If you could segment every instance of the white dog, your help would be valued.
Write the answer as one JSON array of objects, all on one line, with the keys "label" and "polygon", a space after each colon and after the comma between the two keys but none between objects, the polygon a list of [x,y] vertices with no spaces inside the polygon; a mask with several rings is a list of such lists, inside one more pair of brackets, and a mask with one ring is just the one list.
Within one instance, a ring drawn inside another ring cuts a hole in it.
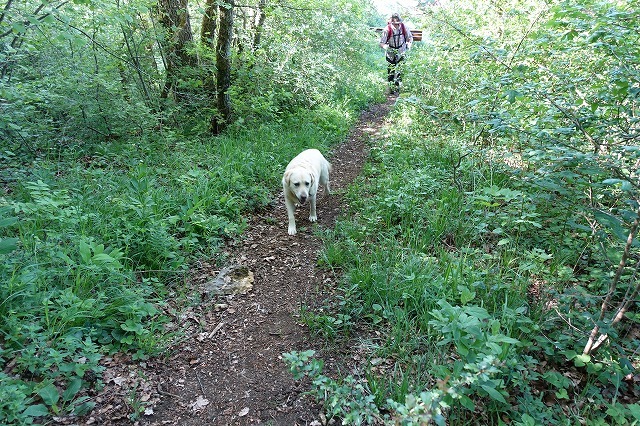
[{"label": "white dog", "polygon": [[292,159],[286,168],[282,180],[284,195],[288,216],[288,235],[296,235],[295,210],[295,203],[302,205],[309,199],[310,203],[310,210],[309,221],[313,222],[317,221],[316,209],[316,196],[319,186],[323,186],[326,193],[330,195],[329,180],[329,173],[331,170],[331,165],[317,149],[309,149],[302,152]]}]

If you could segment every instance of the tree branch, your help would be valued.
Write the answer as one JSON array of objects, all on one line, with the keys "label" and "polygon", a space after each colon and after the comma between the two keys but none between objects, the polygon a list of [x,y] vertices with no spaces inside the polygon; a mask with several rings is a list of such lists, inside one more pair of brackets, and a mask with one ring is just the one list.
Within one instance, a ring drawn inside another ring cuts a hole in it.
[{"label": "tree branch", "polygon": [[[623,254],[615,274],[613,278],[608,292],[602,304],[599,317],[595,325],[590,334],[588,341],[583,350],[583,355],[588,355],[604,341],[608,338],[607,334],[602,335],[596,347],[596,337],[601,329],[599,324],[603,321],[609,304],[614,295],[622,274],[627,262],[632,245],[640,223],[640,208],[636,213],[636,217],[631,227],[627,240]],[[609,325],[613,325],[621,320],[625,312],[624,307],[624,302]],[[621,318],[616,320],[617,316]]]}]

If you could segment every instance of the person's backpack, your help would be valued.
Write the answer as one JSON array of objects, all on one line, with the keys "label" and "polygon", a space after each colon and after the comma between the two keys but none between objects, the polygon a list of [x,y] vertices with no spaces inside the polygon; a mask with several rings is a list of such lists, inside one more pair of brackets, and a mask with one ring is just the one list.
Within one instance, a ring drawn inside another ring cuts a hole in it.
[{"label": "person's backpack", "polygon": [[[389,21],[387,28],[387,38],[386,42],[388,45],[389,40],[393,34],[393,29],[391,24]],[[403,22],[400,22],[400,26],[405,39],[406,41],[407,37],[407,31]]]}]

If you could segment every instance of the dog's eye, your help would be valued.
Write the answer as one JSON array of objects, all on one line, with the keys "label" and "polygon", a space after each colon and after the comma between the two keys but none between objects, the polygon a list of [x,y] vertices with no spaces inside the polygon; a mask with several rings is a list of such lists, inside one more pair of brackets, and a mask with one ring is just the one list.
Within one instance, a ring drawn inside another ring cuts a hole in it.
[{"label": "dog's eye", "polygon": [[310,185],[310,182],[305,182],[305,185],[308,186]]},{"label": "dog's eye", "polygon": [[294,183],[295,188],[296,187],[299,187],[301,185],[299,184],[301,183],[298,182]]}]

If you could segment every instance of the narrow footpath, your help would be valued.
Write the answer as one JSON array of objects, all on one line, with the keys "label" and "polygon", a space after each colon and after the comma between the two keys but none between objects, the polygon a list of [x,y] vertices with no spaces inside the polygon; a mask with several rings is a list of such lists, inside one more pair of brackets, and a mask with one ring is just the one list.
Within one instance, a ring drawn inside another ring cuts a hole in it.
[{"label": "narrow footpath", "polygon": [[[227,247],[226,263],[245,266],[252,272],[254,280],[252,290],[243,295],[217,296],[180,314],[166,312],[175,319],[171,326],[187,330],[187,337],[171,348],[167,356],[141,362],[115,357],[107,361],[107,369],[104,374],[105,389],[98,396],[98,404],[86,424],[195,425],[323,425],[322,409],[306,394],[308,383],[295,382],[282,359],[281,353],[297,350],[317,349],[329,369],[332,362],[339,362],[339,354],[327,353],[300,320],[300,306],[313,306],[321,302],[339,278],[331,272],[316,267],[322,241],[314,235],[305,207],[297,210],[296,215],[299,230],[296,236],[288,236],[284,201],[281,194],[273,205],[249,219],[249,226],[242,239]],[[343,197],[345,190],[359,174],[368,155],[369,139],[378,137],[386,116],[396,100],[395,96],[389,96],[386,103],[373,106],[363,113],[346,140],[326,156],[333,165],[331,178],[332,196],[320,193],[318,199],[318,227],[331,227],[350,201]],[[202,262],[192,270],[186,283],[189,288],[201,288],[219,273],[221,266]]]}]

